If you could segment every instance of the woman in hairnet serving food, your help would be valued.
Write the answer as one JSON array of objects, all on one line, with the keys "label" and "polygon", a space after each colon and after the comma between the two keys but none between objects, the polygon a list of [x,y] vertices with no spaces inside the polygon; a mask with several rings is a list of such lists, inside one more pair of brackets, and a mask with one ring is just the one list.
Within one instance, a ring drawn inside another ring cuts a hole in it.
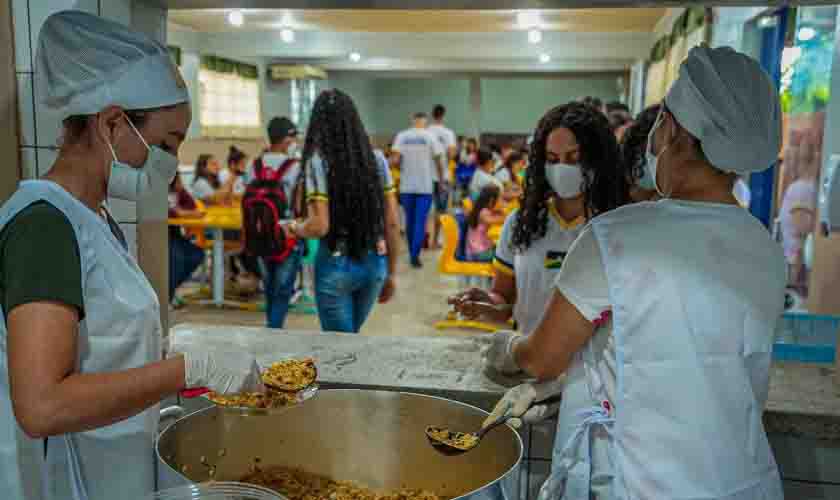
[{"label": "woman in hairnet serving food", "polygon": [[[768,392],[773,333],[783,307],[785,279],[783,254],[763,226],[738,204],[731,191],[738,174],[764,170],[776,160],[781,134],[779,98],[773,84],[755,61],[728,48],[693,48],[664,102],[648,142],[646,165],[663,200],[625,206],[596,218],[573,245],[555,282],[555,292],[541,323],[527,339],[505,332],[496,333],[486,359],[497,371],[524,371],[545,382],[567,372],[550,475],[541,490],[540,499],[656,499],[677,498],[742,500],[783,498],[778,471],[761,421]],[[512,388],[493,413],[519,416],[536,407],[546,391],[537,383]],[[612,321],[599,322],[608,314]]]},{"label": "woman in hairnet serving food", "polygon": [[126,246],[124,236],[103,205],[108,197],[136,201],[151,189],[165,190],[176,172],[178,150],[191,120],[188,91],[164,46],[126,27],[82,12],[66,11],[49,17],[41,30],[37,56],[38,96],[63,119],[63,136],[57,159],[43,180],[24,182],[0,211],[0,352],[0,478],[4,498],[23,499],[54,498],[84,500],[141,499],[154,490],[154,443],[158,421],[158,402],[184,388],[203,386],[222,393],[259,389],[259,376],[253,356],[191,349],[161,361],[161,329],[158,298]]}]

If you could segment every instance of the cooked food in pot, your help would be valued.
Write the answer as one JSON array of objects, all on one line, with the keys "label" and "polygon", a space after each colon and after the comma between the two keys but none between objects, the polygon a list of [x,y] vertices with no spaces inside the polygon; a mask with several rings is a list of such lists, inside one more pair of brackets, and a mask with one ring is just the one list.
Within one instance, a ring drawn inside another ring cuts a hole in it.
[{"label": "cooked food in pot", "polygon": [[302,470],[279,466],[271,466],[262,469],[254,465],[254,471],[239,480],[240,482],[258,485],[274,490],[290,500],[445,500],[437,495],[427,491],[405,489],[393,492],[380,493],[350,481],[338,481],[330,478],[309,473]]},{"label": "cooked food in pot", "polygon": [[232,407],[243,407],[248,408],[271,409],[282,408],[296,404],[297,400],[297,394],[293,393],[274,391],[269,390],[265,393],[246,393],[227,395],[221,395],[214,392],[207,393],[207,398],[214,403],[221,406]]},{"label": "cooked food in pot", "polygon": [[294,359],[275,362],[262,373],[262,381],[268,386],[283,390],[292,391],[298,391],[304,389],[313,383],[317,376],[317,371],[313,359],[297,360]]},{"label": "cooked food in pot", "polygon": [[429,426],[426,431],[426,435],[435,441],[445,444],[460,450],[468,451],[477,446],[479,442],[478,436],[471,433],[464,433],[451,431],[447,429]]}]

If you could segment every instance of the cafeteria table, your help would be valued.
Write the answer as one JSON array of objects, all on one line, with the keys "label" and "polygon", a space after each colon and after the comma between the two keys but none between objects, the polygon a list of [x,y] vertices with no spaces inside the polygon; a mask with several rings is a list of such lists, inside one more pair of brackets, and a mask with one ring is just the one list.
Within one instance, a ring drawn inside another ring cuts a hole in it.
[{"label": "cafeteria table", "polygon": [[178,227],[204,229],[211,231],[213,240],[212,253],[213,258],[212,281],[212,301],[215,306],[220,307],[224,306],[224,286],[225,282],[224,253],[224,243],[223,230],[242,230],[242,212],[240,206],[207,206],[205,215],[200,218],[168,218],[168,225]]}]

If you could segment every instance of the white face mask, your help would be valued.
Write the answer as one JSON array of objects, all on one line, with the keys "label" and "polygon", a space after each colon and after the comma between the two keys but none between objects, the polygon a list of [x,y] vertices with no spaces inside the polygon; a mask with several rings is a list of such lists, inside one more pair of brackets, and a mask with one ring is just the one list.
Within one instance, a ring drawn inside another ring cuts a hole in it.
[{"label": "white face mask", "polygon": [[146,160],[142,166],[137,168],[118,160],[114,149],[109,141],[108,145],[113,155],[108,182],[108,196],[123,200],[136,202],[145,194],[151,191],[153,185],[168,186],[177,173],[178,161],[177,157],[166,152],[156,146],[150,147],[131,121],[126,117],[127,121],[146,147],[148,151]]},{"label": "white face mask", "polygon": [[571,165],[557,162],[559,163],[548,163],[545,165],[547,181],[558,197],[565,199],[574,198],[580,195],[583,181],[583,175],[580,165]]},{"label": "white face mask", "polygon": [[657,180],[657,176],[658,160],[671,144],[666,145],[659,153],[658,155],[654,155],[652,151],[653,138],[656,131],[663,122],[664,115],[661,110],[660,113],[649,133],[647,141],[646,154],[645,152],[646,162],[645,167],[647,176],[659,195],[663,198],[670,197],[661,190]]}]

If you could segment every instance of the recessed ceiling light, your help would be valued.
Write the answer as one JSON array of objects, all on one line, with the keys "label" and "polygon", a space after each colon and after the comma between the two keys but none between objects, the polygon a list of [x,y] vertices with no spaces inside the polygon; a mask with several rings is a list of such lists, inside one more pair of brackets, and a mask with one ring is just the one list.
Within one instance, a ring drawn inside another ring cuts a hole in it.
[{"label": "recessed ceiling light", "polygon": [[539,44],[542,40],[542,32],[538,29],[531,29],[528,33],[528,39],[529,43],[534,44]]},{"label": "recessed ceiling light", "polygon": [[538,11],[521,11],[517,13],[517,22],[521,28],[532,28],[537,26],[541,23],[540,15]]},{"label": "recessed ceiling light", "polygon": [[280,31],[281,38],[284,43],[290,43],[294,42],[295,38],[295,33],[292,29],[286,28],[285,28]]},{"label": "recessed ceiling light", "polygon": [[349,55],[349,57],[350,61],[355,62],[359,62],[361,59],[361,54],[357,52],[351,52]]},{"label": "recessed ceiling light", "polygon": [[551,57],[549,54],[545,53],[541,54],[540,53],[539,59],[540,63],[546,64],[547,63],[551,61]]},{"label": "recessed ceiling light", "polygon": [[244,16],[241,10],[234,10],[228,13],[228,22],[232,25],[236,27],[241,27],[244,23]]},{"label": "recessed ceiling light", "polygon": [[797,38],[801,41],[806,42],[811,40],[815,38],[817,34],[816,30],[814,28],[805,26],[801,28],[798,32]]}]

